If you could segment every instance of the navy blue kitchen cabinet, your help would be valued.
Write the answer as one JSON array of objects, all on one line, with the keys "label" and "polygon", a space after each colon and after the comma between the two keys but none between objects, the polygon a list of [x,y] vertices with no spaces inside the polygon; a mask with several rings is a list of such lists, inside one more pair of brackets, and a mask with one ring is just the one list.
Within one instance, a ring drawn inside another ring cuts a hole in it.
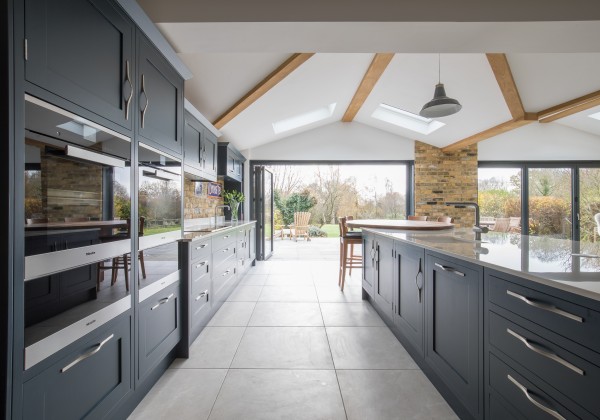
[{"label": "navy blue kitchen cabinet", "polygon": [[202,180],[216,181],[217,177],[217,139],[211,131],[206,128],[187,111],[185,114],[184,139],[184,162],[186,166],[186,171]]},{"label": "navy blue kitchen cabinet", "polygon": [[464,415],[473,418],[483,418],[483,269],[479,266],[473,265],[457,259],[428,252],[426,256],[426,331],[425,361],[452,394],[467,411]]},{"label": "navy blue kitchen cabinet", "polygon": [[376,244],[375,263],[374,286],[374,301],[381,314],[386,317],[388,322],[393,322],[394,302],[395,281],[397,283],[397,276],[395,252],[393,239],[381,237],[377,237]]},{"label": "navy blue kitchen cabinet", "polygon": [[32,84],[64,99],[128,130],[133,130],[134,106],[134,89],[136,73],[134,50],[135,26],[113,2],[106,0],[26,0],[25,5],[25,79]]},{"label": "navy blue kitchen cabinet", "polygon": [[243,166],[245,159],[241,153],[235,149],[233,145],[227,142],[218,142],[218,174],[235,181],[242,182],[243,180]]},{"label": "navy blue kitchen cabinet", "polygon": [[362,285],[364,293],[373,298],[374,290],[375,262],[376,252],[376,242],[375,235],[369,233],[363,230],[362,250],[363,248],[363,272]]}]

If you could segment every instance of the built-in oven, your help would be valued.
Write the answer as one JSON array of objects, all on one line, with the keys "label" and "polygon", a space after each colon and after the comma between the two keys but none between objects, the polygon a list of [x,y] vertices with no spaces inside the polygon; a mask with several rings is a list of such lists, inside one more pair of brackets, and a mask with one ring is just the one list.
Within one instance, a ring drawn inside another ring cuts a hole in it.
[{"label": "built-in oven", "polygon": [[178,251],[177,240],[182,239],[182,163],[180,159],[143,143],[138,143],[138,212],[140,216],[138,234],[139,239],[138,268],[139,302],[141,302],[164,288],[178,281],[180,274],[178,264]]},{"label": "built-in oven", "polygon": [[130,212],[132,179],[131,154],[131,139],[121,134],[31,96],[25,96],[24,178],[24,270],[25,368],[28,369],[131,307],[128,265],[132,248]]}]

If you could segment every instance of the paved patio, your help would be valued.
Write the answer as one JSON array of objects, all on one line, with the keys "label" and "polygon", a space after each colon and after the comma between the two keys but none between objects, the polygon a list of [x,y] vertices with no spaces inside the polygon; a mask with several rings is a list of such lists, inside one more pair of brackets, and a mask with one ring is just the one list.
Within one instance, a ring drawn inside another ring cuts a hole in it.
[{"label": "paved patio", "polygon": [[[314,260],[322,260],[339,261],[339,238],[311,238],[310,242],[302,238],[297,241],[286,239],[274,239],[274,252],[271,260],[303,260],[307,261]],[[360,253],[360,247],[356,247],[355,253]]]}]

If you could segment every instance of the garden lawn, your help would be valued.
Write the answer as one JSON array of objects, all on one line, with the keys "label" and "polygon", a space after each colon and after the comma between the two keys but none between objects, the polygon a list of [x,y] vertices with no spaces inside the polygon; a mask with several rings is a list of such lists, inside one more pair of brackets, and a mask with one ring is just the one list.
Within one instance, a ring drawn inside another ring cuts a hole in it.
[{"label": "garden lawn", "polygon": [[322,226],[321,225],[321,229],[327,233],[327,237],[339,237],[339,226],[336,224],[326,224]]}]

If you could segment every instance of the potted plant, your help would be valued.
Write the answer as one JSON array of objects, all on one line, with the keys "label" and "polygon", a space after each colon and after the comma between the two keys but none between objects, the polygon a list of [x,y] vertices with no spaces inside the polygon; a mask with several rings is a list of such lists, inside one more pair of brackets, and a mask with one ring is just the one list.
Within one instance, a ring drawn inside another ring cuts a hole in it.
[{"label": "potted plant", "polygon": [[231,212],[231,221],[238,221],[238,215],[240,203],[244,202],[245,198],[244,194],[240,191],[234,190],[223,190],[221,195],[223,198],[225,204],[229,205]]}]

